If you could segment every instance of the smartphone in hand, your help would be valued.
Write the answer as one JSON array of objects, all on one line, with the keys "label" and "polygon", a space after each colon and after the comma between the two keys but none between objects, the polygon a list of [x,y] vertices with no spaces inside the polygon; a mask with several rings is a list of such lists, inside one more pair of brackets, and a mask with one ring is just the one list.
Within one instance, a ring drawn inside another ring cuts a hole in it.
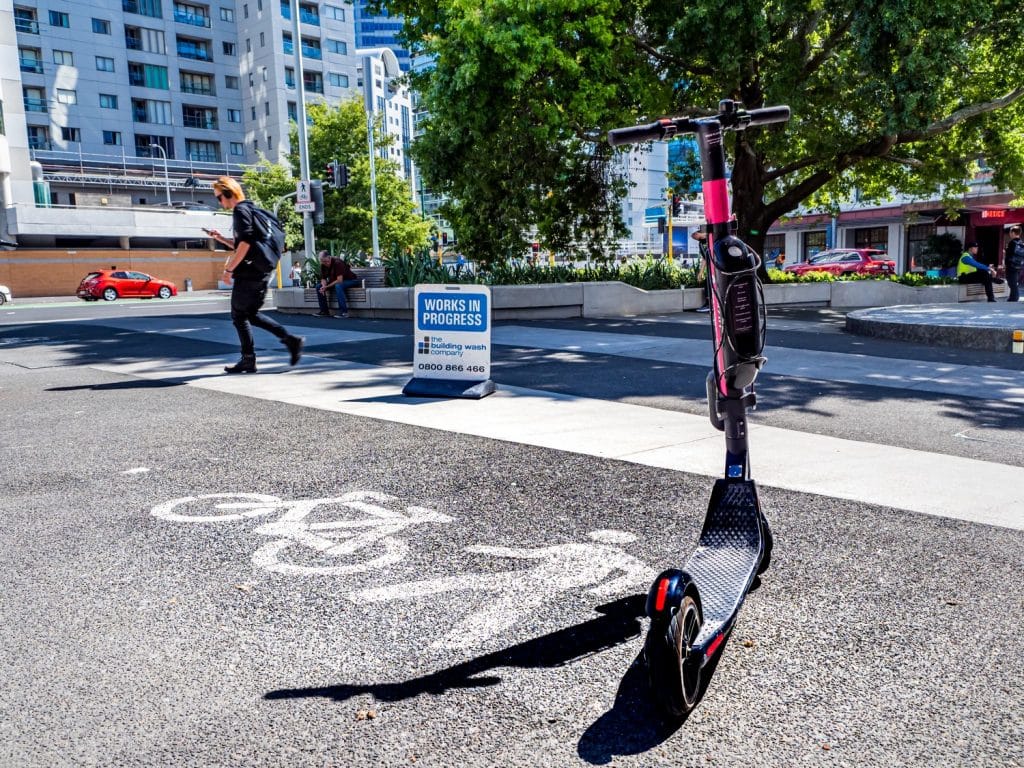
[{"label": "smartphone in hand", "polygon": [[212,235],[212,230],[209,229],[204,227],[205,228],[201,228],[203,232],[207,233]]}]

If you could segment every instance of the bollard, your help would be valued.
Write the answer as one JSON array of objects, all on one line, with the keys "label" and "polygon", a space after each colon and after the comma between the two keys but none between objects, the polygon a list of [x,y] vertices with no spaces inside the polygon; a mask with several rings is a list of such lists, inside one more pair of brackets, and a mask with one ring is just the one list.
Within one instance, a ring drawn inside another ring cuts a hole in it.
[{"label": "bollard", "polygon": [[1014,330],[1012,333],[1012,353],[1024,353],[1024,330]]},{"label": "bollard", "polygon": [[190,278],[185,278],[184,283],[186,293],[187,292],[192,292],[193,288],[192,281]]}]

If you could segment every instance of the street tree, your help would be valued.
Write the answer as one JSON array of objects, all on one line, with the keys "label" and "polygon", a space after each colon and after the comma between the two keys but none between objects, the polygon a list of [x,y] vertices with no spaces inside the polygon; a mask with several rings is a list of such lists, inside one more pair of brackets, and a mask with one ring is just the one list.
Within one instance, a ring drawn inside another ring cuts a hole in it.
[{"label": "street tree", "polygon": [[686,4],[633,2],[626,0],[483,0],[388,0],[389,11],[405,15],[407,43],[434,57],[434,66],[414,78],[430,116],[414,151],[427,185],[452,197],[450,210],[462,243],[471,243],[476,257],[508,255],[520,249],[533,226],[552,246],[590,234],[591,243],[614,235],[615,201],[624,191],[603,138],[607,129],[668,115],[701,116],[713,113],[721,97],[740,101],[750,108],[789,103],[794,113],[789,124],[754,129],[728,136],[733,165],[732,183],[741,234],[760,250],[767,227],[800,207],[832,209],[855,193],[865,202],[886,200],[896,193],[925,196],[941,192],[951,206],[983,163],[997,186],[1020,193],[1024,190],[1024,55],[1020,0],[701,0]]},{"label": "street tree", "polygon": [[[366,111],[361,100],[349,100],[334,106],[321,103],[307,104],[306,111],[311,122],[307,138],[309,165],[314,178],[324,178],[323,169],[335,159],[348,167],[349,183],[344,189],[325,188],[325,223],[317,227],[317,238],[322,241],[335,241],[345,252],[370,251],[372,247],[372,208]],[[374,127],[375,165],[379,241],[382,251],[426,248],[430,225],[416,211],[409,183],[399,175],[399,166],[392,160],[380,156],[379,152],[389,147],[392,140],[382,129],[378,121]],[[297,151],[290,156],[294,174],[298,176],[299,160]],[[298,148],[297,127],[292,125],[290,146]]]}]

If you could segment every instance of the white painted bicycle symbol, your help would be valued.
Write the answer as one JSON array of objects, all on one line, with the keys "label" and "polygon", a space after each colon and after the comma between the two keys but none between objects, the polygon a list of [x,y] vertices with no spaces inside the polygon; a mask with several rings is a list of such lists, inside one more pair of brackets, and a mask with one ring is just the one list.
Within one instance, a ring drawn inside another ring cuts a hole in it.
[{"label": "white painted bicycle symbol", "polygon": [[[450,523],[453,518],[426,507],[408,506],[402,513],[383,505],[396,500],[387,494],[367,491],[355,491],[339,497],[287,501],[275,496],[260,494],[210,494],[179,498],[154,507],[151,512],[156,517],[175,522],[206,523],[234,521],[263,516],[283,511],[283,515],[275,521],[261,525],[254,532],[276,539],[259,548],[252,556],[253,565],[271,572],[292,575],[347,575],[386,567],[402,561],[409,552],[409,544],[397,535],[412,526],[424,523]],[[320,555],[317,561],[297,563],[286,558],[294,547],[304,547]],[[313,515],[340,518],[317,522],[307,520]],[[357,557],[364,558],[353,562],[337,562],[351,560]]]}]

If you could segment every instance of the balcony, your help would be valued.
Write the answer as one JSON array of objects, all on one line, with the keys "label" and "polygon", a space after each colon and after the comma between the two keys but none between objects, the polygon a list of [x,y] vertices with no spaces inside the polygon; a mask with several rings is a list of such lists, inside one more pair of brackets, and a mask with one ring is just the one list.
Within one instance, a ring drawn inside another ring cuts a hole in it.
[{"label": "balcony", "polygon": [[23,99],[24,103],[24,108],[26,112],[36,112],[47,113],[47,103],[45,99],[26,98]]},{"label": "balcony", "polygon": [[20,58],[20,71],[30,73],[36,73],[43,74],[43,68],[42,61],[38,59],[28,58]]},{"label": "balcony", "polygon": [[218,125],[216,117],[211,116],[185,115],[183,118],[183,126],[189,128],[196,128],[208,130],[218,130]]},{"label": "balcony", "polygon": [[203,47],[183,44],[179,43],[177,47],[177,55],[181,58],[207,62],[212,62],[213,60],[209,50]]},{"label": "balcony", "polygon": [[220,154],[216,152],[193,150],[188,152],[188,159],[192,161],[198,162],[221,163]]},{"label": "balcony", "polygon": [[181,88],[182,93],[210,96],[216,95],[212,85],[203,85],[182,83]]},{"label": "balcony", "polygon": [[32,34],[39,34],[39,24],[37,20],[30,19],[16,18],[15,21],[15,27],[17,32]]},{"label": "balcony", "polygon": [[125,36],[125,44],[127,49],[134,50],[142,50],[141,38],[138,37],[126,35]]},{"label": "balcony", "polygon": [[300,10],[300,22],[303,23],[319,26],[320,24],[320,17],[316,14]]},{"label": "balcony", "polygon": [[179,11],[175,10],[173,15],[174,21],[180,23],[207,28],[211,27],[211,21],[210,17],[198,14]]},{"label": "balcony", "polygon": [[36,138],[29,135],[28,142],[29,148],[35,150],[52,150],[53,148],[52,142],[47,139]]},{"label": "balcony", "polygon": [[322,60],[322,49],[318,47],[313,47],[303,44],[302,47],[302,55],[306,58],[318,60]]}]

